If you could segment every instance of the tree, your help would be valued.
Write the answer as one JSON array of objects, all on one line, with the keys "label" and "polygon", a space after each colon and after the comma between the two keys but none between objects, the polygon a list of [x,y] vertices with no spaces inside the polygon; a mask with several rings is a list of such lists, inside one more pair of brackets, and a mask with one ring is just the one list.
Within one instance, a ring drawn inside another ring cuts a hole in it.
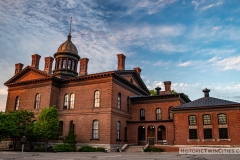
[{"label": "tree", "polygon": [[[157,91],[153,89],[151,90],[149,90],[151,96],[156,96],[157,95]],[[178,93],[174,90],[171,90],[171,94],[176,94]]]},{"label": "tree", "polygon": [[24,110],[21,110],[17,111],[10,111],[6,113],[0,112],[0,137],[1,139],[6,138],[11,138],[13,142],[13,146],[15,151],[16,149],[16,144],[18,140],[24,136],[26,136],[27,137],[29,132],[28,128],[31,128],[32,124],[33,126],[32,119],[33,117],[34,119],[34,113],[30,111]]},{"label": "tree", "polygon": [[39,138],[41,138],[45,140],[45,151],[47,151],[48,143],[49,139],[57,139],[59,135],[58,131],[59,131],[58,117],[57,110],[55,106],[53,106],[49,108],[43,108],[41,112],[42,113],[39,113],[38,119],[34,124],[34,129],[33,129],[35,134],[39,136]]},{"label": "tree", "polygon": [[149,90],[151,96],[156,96],[157,95],[157,91],[153,89],[151,90]]}]

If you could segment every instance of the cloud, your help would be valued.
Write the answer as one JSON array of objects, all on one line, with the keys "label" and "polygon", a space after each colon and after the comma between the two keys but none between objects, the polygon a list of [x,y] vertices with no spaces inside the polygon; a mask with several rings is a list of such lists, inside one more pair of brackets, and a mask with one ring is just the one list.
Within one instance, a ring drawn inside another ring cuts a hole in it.
[{"label": "cloud", "polygon": [[171,62],[172,61],[165,62],[161,60],[153,64],[155,66],[168,66]]},{"label": "cloud", "polygon": [[[201,10],[205,10],[215,7],[219,6],[223,4],[222,0],[215,2],[217,1],[214,1],[213,2],[214,3],[210,3],[212,2],[211,0],[206,0],[208,1],[202,0],[193,0],[192,3],[194,5],[194,9],[197,10],[197,9]],[[205,4],[208,3],[207,5]]]},{"label": "cloud", "polygon": [[193,62],[191,61],[186,61],[188,62],[179,63],[178,66],[184,67],[188,66],[193,65]]},{"label": "cloud", "polygon": [[201,10],[206,10],[211,8],[214,7],[220,6],[223,2],[222,1],[218,1],[218,2],[214,4],[210,4],[201,8]]},{"label": "cloud", "polygon": [[217,66],[223,69],[224,70],[240,70],[240,56],[233,56],[235,57],[231,57],[220,60],[215,62],[213,65]]}]

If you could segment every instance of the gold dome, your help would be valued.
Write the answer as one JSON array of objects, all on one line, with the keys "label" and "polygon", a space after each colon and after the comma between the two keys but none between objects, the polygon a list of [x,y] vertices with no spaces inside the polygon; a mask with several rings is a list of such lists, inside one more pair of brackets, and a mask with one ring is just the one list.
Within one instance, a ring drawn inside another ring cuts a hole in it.
[{"label": "gold dome", "polygon": [[68,52],[78,54],[78,51],[76,47],[72,42],[71,39],[71,35],[68,35],[68,40],[60,45],[57,51],[58,53],[61,52]]}]

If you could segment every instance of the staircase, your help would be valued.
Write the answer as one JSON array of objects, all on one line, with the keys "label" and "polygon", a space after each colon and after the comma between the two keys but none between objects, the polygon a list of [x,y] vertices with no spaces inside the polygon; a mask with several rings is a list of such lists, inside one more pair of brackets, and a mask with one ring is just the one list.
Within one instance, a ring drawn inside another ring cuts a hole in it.
[{"label": "staircase", "polygon": [[145,146],[128,146],[128,148],[123,152],[136,153],[141,153],[143,149]]}]

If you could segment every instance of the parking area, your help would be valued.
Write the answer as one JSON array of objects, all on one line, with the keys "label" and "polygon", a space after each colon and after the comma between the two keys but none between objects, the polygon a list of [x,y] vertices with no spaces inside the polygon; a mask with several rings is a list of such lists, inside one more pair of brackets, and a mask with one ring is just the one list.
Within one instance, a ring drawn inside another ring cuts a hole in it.
[{"label": "parking area", "polygon": [[57,160],[55,159],[62,160],[90,160],[88,159],[95,160],[99,159],[103,160],[107,159],[108,160],[114,159],[115,160],[134,160],[138,159],[151,160],[159,160],[161,159],[168,160],[172,159],[177,160],[225,160],[235,160],[240,159],[240,155],[233,155],[235,154],[227,155],[220,155],[222,154],[214,155],[181,155],[177,153],[169,153],[165,152],[157,153],[135,153],[113,152],[109,153],[87,152],[73,152],[55,153],[33,152],[0,152],[0,160],[16,159],[21,160],[43,160],[41,159],[48,160]]}]

